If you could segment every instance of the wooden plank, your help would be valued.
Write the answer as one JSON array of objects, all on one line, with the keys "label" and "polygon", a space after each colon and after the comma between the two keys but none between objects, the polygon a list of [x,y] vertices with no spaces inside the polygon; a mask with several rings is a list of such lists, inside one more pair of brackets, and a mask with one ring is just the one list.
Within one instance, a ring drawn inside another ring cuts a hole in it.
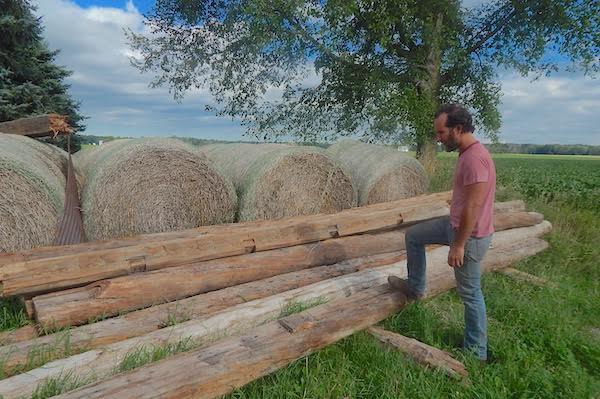
[{"label": "wooden plank", "polygon": [[[62,399],[73,398],[132,398],[136,397],[153,398],[216,398],[287,365],[294,360],[298,359],[376,323],[386,318],[406,305],[406,298],[398,292],[390,291],[386,284],[364,290],[349,297],[339,299],[301,313],[256,328],[239,337],[230,337],[209,346],[196,349],[87,386],[58,397]],[[296,321],[299,317],[311,323],[301,323],[302,328],[289,331],[283,324],[299,325]],[[446,276],[453,280],[449,271]]]},{"label": "wooden plank", "polygon": [[35,137],[54,136],[58,134],[66,134],[73,133],[67,122],[67,117],[56,114],[45,114],[36,116],[9,121],[0,123],[0,133],[20,135]]},{"label": "wooden plank", "polygon": [[[40,368],[0,381],[0,395],[4,395],[6,399],[27,395],[44,379],[58,376],[64,373],[72,373],[87,378],[93,375],[99,378],[109,375],[118,363],[131,351],[144,346],[161,345],[178,342],[184,339],[193,339],[206,343],[220,336],[246,331],[251,327],[275,318],[285,305],[292,302],[305,302],[325,297],[330,301],[350,296],[354,293],[376,286],[385,282],[390,274],[402,275],[406,273],[406,262],[400,262],[390,266],[374,269],[370,269],[314,284],[266,298],[242,304],[205,319],[192,320],[136,338],[123,341],[97,349],[49,363]],[[496,245],[485,258],[484,267],[490,269],[505,267],[510,263],[531,255],[546,247],[544,242],[531,240],[545,230],[543,226],[533,226],[495,234]],[[427,296],[434,295],[453,287],[455,283],[453,271],[446,264],[448,249],[443,247],[429,251],[427,272],[429,285]],[[287,328],[279,325],[285,331],[291,330],[301,333],[312,329],[313,320],[298,322],[297,318],[291,318]]]},{"label": "wooden plank", "polygon": [[367,329],[367,332],[389,347],[397,350],[410,357],[416,362],[426,366],[436,368],[441,370],[451,377],[463,379],[468,378],[468,373],[463,363],[456,360],[447,352],[423,343],[413,338],[408,337],[388,331],[380,327],[372,326]]},{"label": "wooden plank", "polygon": [[[346,259],[395,251],[404,249],[404,231],[400,229],[376,234],[366,234],[327,240],[321,242],[226,258],[100,281],[84,287],[34,297],[35,319],[40,325],[47,329],[83,324],[98,316],[112,316],[120,312],[133,310],[247,282],[318,265],[330,264]],[[538,224],[543,220],[542,215],[535,213],[514,212],[498,214],[495,219],[495,229],[499,231]]]},{"label": "wooden plank", "polygon": [[441,216],[448,214],[447,204],[438,202],[428,204],[380,210],[357,208],[330,215],[313,215],[306,217],[303,222],[281,222],[263,226],[255,230],[244,229],[201,235],[197,237],[110,249],[7,264],[0,267],[0,295],[6,296],[42,293],[84,285],[91,282],[138,272],[156,270],[204,260],[214,259],[314,242],[334,237],[341,237],[383,228],[395,228],[403,223]]},{"label": "wooden plank", "polygon": [[[15,337],[0,348],[0,357],[3,361],[4,372],[10,375],[10,370],[29,361],[32,353],[50,353],[56,358],[64,357],[65,351],[79,351],[83,349],[92,349],[152,332],[172,323],[203,318],[239,304],[274,295],[328,279],[383,265],[387,265],[404,260],[405,256],[403,251],[362,257],[344,261],[333,265],[322,266],[284,274],[261,280],[198,295],[175,302],[154,306],[117,317],[78,327],[68,330],[68,340],[64,340],[64,331],[39,337],[23,335],[23,339],[19,340]],[[35,331],[31,325],[29,329]]]}]

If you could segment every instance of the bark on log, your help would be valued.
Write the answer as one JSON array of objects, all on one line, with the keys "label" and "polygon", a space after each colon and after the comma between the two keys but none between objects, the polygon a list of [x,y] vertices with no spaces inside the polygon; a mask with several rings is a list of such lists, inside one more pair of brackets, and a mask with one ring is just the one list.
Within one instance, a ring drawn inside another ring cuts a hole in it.
[{"label": "bark on log", "polygon": [[[229,229],[222,233],[214,233],[176,240],[155,242],[119,248],[6,264],[0,267],[0,296],[6,296],[42,293],[84,285],[91,282],[138,272],[143,272],[182,265],[200,261],[220,258],[314,242],[334,237],[341,237],[383,228],[397,227],[402,224],[442,216],[448,214],[448,206],[437,199],[431,203],[419,204],[413,199],[396,201],[396,205],[387,202],[380,210],[374,207],[349,209],[333,215],[315,215],[274,222],[256,229]],[[403,206],[401,201],[406,201],[410,206]]]},{"label": "bark on log", "polygon": [[463,379],[468,377],[468,373],[463,363],[455,359],[447,352],[423,343],[415,339],[391,332],[376,326],[367,328],[367,332],[388,346],[400,351],[422,365],[429,366],[440,369],[450,376]]},{"label": "bark on log", "polygon": [[[254,329],[241,337],[232,337],[208,346],[177,355],[143,367],[59,396],[60,399],[75,398],[131,398],[135,397],[154,398],[216,398],[287,365],[294,360],[307,355],[384,319],[405,306],[406,298],[400,293],[390,291],[388,285],[380,285],[306,311]],[[291,330],[285,326],[301,326]]]},{"label": "bark on log", "polygon": [[[309,244],[211,261],[96,282],[85,287],[33,297],[35,320],[46,329],[84,324],[98,315],[109,316],[187,297],[198,294],[276,275],[315,266],[335,263],[346,259],[395,251],[404,249],[404,229],[382,233],[361,235],[327,240],[319,243]],[[499,231],[538,224],[544,219],[540,213],[513,212],[495,215],[495,230]]]},{"label": "bark on log", "polygon": [[19,340],[17,335],[6,341],[6,346],[0,347],[0,357],[3,361],[4,372],[8,374],[17,366],[25,365],[34,353],[50,354],[55,358],[63,358],[65,353],[90,349],[146,334],[164,327],[171,322],[203,318],[236,305],[257,299],[274,295],[328,279],[383,265],[388,265],[405,259],[404,250],[372,256],[366,256],[345,261],[332,265],[318,267],[280,275],[263,280],[243,284],[184,299],[180,301],[160,305],[129,313],[116,318],[104,320],[68,330],[68,339],[65,339],[65,331],[35,338],[36,330],[31,326],[23,327],[23,339]]},{"label": "bark on log", "polygon": [[[283,306],[291,301],[306,301],[325,296],[331,301],[385,282],[389,274],[404,275],[407,268],[404,261],[393,266],[371,269],[315,284],[264,299],[242,304],[207,319],[190,321],[157,331],[138,338],[119,342],[100,349],[94,350],[49,363],[43,367],[0,381],[0,395],[4,395],[6,399],[30,394],[37,384],[44,379],[71,372],[83,377],[93,375],[100,377],[108,375],[128,352],[142,346],[163,344],[177,342],[183,339],[201,340],[205,343],[218,332],[222,335],[239,332],[277,316]],[[494,236],[495,246],[489,252],[483,264],[486,269],[495,269],[534,254],[547,246],[544,242],[531,239],[548,231],[551,227],[547,221],[539,225],[499,233]],[[428,297],[455,286],[453,271],[446,264],[448,249],[443,246],[428,253],[428,280],[429,284]],[[232,362],[228,367],[234,369]],[[361,317],[370,317],[364,313]]]},{"label": "bark on log", "polygon": [[35,137],[54,136],[58,134],[68,134],[72,132],[72,130],[66,121],[67,117],[56,114],[47,114],[19,119],[12,121],[4,122],[0,123],[0,133],[2,133]]}]

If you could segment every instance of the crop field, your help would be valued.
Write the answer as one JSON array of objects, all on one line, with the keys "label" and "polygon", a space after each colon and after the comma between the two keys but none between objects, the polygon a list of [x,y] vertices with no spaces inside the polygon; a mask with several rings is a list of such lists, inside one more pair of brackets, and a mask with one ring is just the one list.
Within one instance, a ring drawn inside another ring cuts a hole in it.
[{"label": "crop field", "polygon": [[[375,339],[365,333],[359,333],[345,339],[228,395],[228,399],[265,398],[365,398],[594,398],[600,397],[600,244],[600,157],[582,157],[499,154],[494,156],[498,177],[497,200],[524,199],[529,210],[541,212],[553,225],[553,231],[545,239],[551,244],[549,249],[516,265],[518,269],[549,280],[551,284],[541,287],[515,281],[501,274],[487,274],[483,280],[489,320],[489,363],[484,365],[459,350],[463,326],[462,304],[454,291],[411,305],[381,323],[383,327],[447,351],[464,363],[470,373],[467,383],[455,380],[438,371],[422,367],[401,354],[381,347]],[[441,153],[438,170],[431,178],[431,192],[450,189],[456,155]],[[16,328],[27,322],[17,301],[0,301],[0,330]],[[45,393],[37,392],[35,398],[47,397],[66,388],[57,387]]]}]

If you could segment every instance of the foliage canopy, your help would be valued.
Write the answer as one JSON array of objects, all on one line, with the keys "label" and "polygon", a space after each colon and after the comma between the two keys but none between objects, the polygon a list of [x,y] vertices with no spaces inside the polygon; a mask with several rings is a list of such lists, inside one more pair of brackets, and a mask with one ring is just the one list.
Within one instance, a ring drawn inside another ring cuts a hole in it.
[{"label": "foliage canopy", "polygon": [[305,141],[330,140],[338,136],[357,135],[368,141],[417,143],[419,154],[433,141],[431,121],[435,108],[442,102],[460,102],[475,111],[476,124],[490,137],[495,138],[501,122],[498,107],[501,93],[497,73],[498,68],[513,68],[522,74],[543,74],[565,69],[581,69],[587,73],[598,72],[600,2],[596,0],[537,0],[525,1],[495,0],[471,9],[464,8],[458,0],[203,0],[158,0],[155,8],[146,19],[149,34],[128,33],[131,46],[140,56],[131,60],[142,72],[155,72],[154,85],[167,85],[178,99],[190,89],[208,87],[217,103],[209,108],[220,114],[242,119],[251,135],[264,139],[292,136]]}]

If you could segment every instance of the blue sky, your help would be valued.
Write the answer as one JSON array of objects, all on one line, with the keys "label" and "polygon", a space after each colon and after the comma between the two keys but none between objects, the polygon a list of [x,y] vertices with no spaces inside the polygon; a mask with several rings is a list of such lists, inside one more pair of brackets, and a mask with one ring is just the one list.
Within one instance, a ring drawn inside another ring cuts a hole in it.
[{"label": "blue sky", "polygon": [[[81,102],[81,112],[88,117],[86,134],[125,136],[169,136],[173,135],[230,140],[242,139],[244,130],[239,122],[204,111],[204,105],[214,102],[207,90],[196,90],[188,94],[181,103],[176,102],[166,88],[148,88],[152,76],[141,74],[129,64],[130,52],[123,33],[124,27],[140,33],[143,29],[143,14],[154,4],[152,0],[115,1],[105,0],[34,0],[45,27],[45,37],[51,49],[61,50],[56,61],[74,72],[68,80],[73,97]],[[501,78],[503,93],[501,109],[503,124],[500,134],[501,141],[516,143],[600,144],[600,79],[594,79],[578,74],[563,73],[532,81],[512,73],[502,73]],[[473,5],[481,0],[465,0],[464,4]]]}]

